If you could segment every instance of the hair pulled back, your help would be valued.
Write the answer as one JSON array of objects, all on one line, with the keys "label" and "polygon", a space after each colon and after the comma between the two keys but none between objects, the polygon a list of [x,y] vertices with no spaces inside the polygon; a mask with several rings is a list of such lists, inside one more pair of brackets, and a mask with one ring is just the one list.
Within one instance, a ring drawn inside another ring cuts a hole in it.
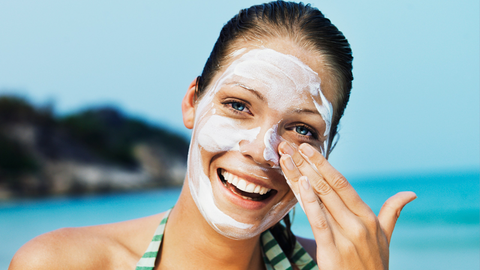
[{"label": "hair pulled back", "polygon": [[[349,43],[341,32],[317,9],[312,7],[308,4],[280,1],[276,1],[250,7],[242,10],[224,25],[201,74],[197,79],[197,97],[201,96],[205,89],[212,83],[212,79],[228,60],[229,55],[241,41],[260,40],[264,39],[279,38],[289,39],[305,49],[319,53],[325,60],[325,64],[335,79],[335,99],[332,103],[335,109],[333,116],[329,138],[334,138],[337,134],[338,123],[343,114],[349,99],[353,79],[352,68],[352,62],[353,58]],[[295,237],[291,231],[291,224],[288,214],[284,219],[286,230],[278,223],[274,226],[270,230],[288,257],[291,258],[296,241]],[[327,151],[327,158],[335,145],[334,140],[330,139]]]}]

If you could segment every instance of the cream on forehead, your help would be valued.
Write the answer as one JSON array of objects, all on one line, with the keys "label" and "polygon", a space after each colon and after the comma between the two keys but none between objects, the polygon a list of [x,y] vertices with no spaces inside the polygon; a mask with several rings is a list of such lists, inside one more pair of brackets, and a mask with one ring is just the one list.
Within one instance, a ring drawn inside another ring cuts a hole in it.
[{"label": "cream on forehead", "polygon": [[[325,122],[326,126],[324,136],[328,135],[330,129],[333,111],[331,103],[326,98],[320,89],[321,81],[317,73],[297,58],[291,55],[286,55],[271,49],[254,49],[244,54],[230,65],[222,76],[222,84],[227,79],[238,80],[241,84],[243,79],[247,79],[250,87],[259,87],[266,90],[262,92],[266,97],[269,108],[280,111],[289,107],[301,104],[306,98],[304,94],[306,90],[312,97],[313,102],[315,106]],[[313,97],[320,97],[321,103],[320,105]],[[218,88],[213,90],[218,91]]]}]

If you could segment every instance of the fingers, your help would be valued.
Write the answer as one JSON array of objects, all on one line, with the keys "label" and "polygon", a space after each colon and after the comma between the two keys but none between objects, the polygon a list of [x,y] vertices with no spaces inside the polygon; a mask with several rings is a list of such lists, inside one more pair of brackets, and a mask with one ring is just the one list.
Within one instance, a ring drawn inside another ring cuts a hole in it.
[{"label": "fingers", "polygon": [[302,144],[299,148],[299,151],[305,158],[309,159],[311,163],[316,164],[318,170],[323,176],[326,181],[332,188],[340,197],[345,204],[350,210],[358,215],[364,216],[374,214],[371,210],[361,198],[344,176],[340,173],[317,151],[310,145],[306,144]]},{"label": "fingers", "polygon": [[300,172],[299,172],[294,163],[290,155],[286,154],[280,157],[280,163],[282,168],[282,172],[283,172],[286,179],[287,183],[297,199],[301,206],[304,211],[305,211],[300,196],[298,184],[298,180],[301,176]]},{"label": "fingers", "polygon": [[[290,155],[286,154],[283,154],[280,159],[281,167],[288,184],[292,190],[297,199],[305,213],[306,213],[303,203],[303,201],[300,195],[300,181],[299,179],[304,175],[299,171]],[[323,209],[327,219],[331,226],[340,226],[335,220],[331,213],[323,208],[326,208],[315,193],[316,202],[321,204],[322,209]],[[336,215],[343,215],[346,213],[340,213]],[[340,202],[342,206],[344,202]],[[346,211],[341,211],[344,212]]]},{"label": "fingers", "polygon": [[[299,170],[303,175],[307,175],[314,190],[323,200],[327,208],[330,208],[332,204],[327,203],[325,196],[332,193],[339,197],[343,204],[354,213],[359,216],[370,216],[374,215],[370,208],[363,201],[358,194],[342,174],[341,174],[315,149],[310,145],[305,143],[299,146],[299,151],[295,151],[288,143],[284,142],[279,145],[280,151],[290,154]],[[312,174],[312,170],[316,172],[316,174]],[[334,198],[334,196],[329,196],[330,198]]]},{"label": "fingers", "polygon": [[328,220],[327,221],[326,211],[324,208],[322,203],[318,201],[318,197],[314,192],[306,176],[302,176],[299,180],[299,187],[301,199],[306,214],[312,229],[317,245],[323,247],[327,247],[327,251],[329,246],[334,245],[334,240],[332,232],[331,227]]},{"label": "fingers", "polygon": [[389,243],[397,220],[400,215],[401,211],[406,204],[412,201],[417,198],[416,193],[409,191],[405,192],[400,192],[395,195],[391,197],[386,201],[382,207],[378,216],[379,223],[385,234]]}]

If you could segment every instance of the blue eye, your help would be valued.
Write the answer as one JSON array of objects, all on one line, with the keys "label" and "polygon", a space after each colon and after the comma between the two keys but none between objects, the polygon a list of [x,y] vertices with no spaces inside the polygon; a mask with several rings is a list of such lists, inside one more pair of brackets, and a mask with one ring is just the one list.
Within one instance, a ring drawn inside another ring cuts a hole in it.
[{"label": "blue eye", "polygon": [[295,132],[296,132],[301,135],[304,136],[311,136],[313,135],[309,129],[304,126],[296,126],[295,128]]},{"label": "blue eye", "polygon": [[245,106],[243,103],[237,102],[232,102],[231,105],[233,109],[240,111],[244,111],[246,107]]},{"label": "blue eye", "polygon": [[230,100],[232,101],[226,101],[223,103],[230,111],[239,115],[245,115],[245,113],[251,115],[251,113],[248,107],[249,106],[248,103],[240,101],[234,100]]}]

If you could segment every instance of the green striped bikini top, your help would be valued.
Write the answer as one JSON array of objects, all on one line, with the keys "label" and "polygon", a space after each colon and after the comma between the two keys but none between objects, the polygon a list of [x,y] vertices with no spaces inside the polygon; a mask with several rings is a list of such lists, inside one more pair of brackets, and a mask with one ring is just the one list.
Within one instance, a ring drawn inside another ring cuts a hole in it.
[{"label": "green striped bikini top", "polygon": [[[261,238],[262,248],[265,265],[267,270],[293,270],[292,265],[269,230],[262,233]],[[171,210],[168,210],[156,230],[152,240],[143,256],[136,265],[136,270],[153,270],[155,265],[155,261],[160,247],[163,236],[166,223]],[[319,269],[315,262],[303,248],[297,240],[291,261],[301,270]]]}]

